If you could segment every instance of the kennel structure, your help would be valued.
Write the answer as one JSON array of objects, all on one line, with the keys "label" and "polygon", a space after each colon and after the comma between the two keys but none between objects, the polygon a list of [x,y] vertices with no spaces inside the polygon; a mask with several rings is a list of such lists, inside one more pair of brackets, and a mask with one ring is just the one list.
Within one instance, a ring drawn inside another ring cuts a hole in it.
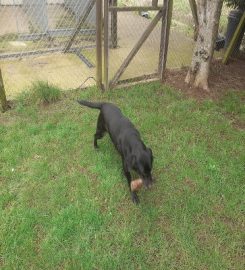
[{"label": "kennel structure", "polygon": [[29,19],[29,25],[30,23],[29,29],[34,32],[39,32],[44,33],[48,31],[48,12],[47,7],[46,0],[23,0],[22,5],[23,10]]},{"label": "kennel structure", "polygon": [[[0,0],[0,25],[4,26],[0,31],[0,59],[22,58],[31,55],[39,55],[56,52],[75,53],[87,66],[91,67],[95,66],[83,55],[81,49],[86,48],[86,49],[95,48],[96,18],[95,1],[91,0]],[[23,46],[18,47],[21,43]]]},{"label": "kennel structure", "polygon": [[[64,6],[70,10],[74,15],[76,19],[76,22],[79,22],[80,19],[86,11],[86,7],[87,7],[90,1],[91,0],[64,0]],[[90,14],[88,18],[87,19],[86,24],[91,26],[95,28],[96,20],[96,12],[95,5],[90,12]]]}]

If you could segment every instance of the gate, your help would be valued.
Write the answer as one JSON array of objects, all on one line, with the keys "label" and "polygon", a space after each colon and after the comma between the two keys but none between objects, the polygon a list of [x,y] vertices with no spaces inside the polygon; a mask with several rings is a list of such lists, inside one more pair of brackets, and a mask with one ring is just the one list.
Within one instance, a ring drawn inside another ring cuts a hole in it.
[{"label": "gate", "polygon": [[[106,90],[111,89],[122,84],[151,79],[158,79],[163,80],[166,63],[166,59],[168,46],[169,32],[173,0],[163,0],[163,5],[159,5],[157,0],[143,1],[147,4],[136,6],[119,6],[117,0],[104,0],[104,20],[102,24],[102,5],[101,1],[96,0],[97,10],[97,85]],[[104,29],[104,34],[100,27],[103,23]],[[104,37],[104,44],[102,41],[102,33]],[[138,35],[133,33],[139,33]]]}]

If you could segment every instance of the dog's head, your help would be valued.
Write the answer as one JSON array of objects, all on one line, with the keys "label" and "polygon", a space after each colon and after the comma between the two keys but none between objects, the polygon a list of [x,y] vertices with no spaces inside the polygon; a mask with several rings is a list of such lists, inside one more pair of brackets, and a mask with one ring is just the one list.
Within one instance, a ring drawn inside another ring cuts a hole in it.
[{"label": "dog's head", "polygon": [[153,156],[152,151],[150,148],[146,148],[146,149],[135,156],[134,165],[134,169],[138,174],[143,181],[143,183],[146,188],[150,188],[152,185],[153,181],[151,172],[152,170],[153,160]]}]

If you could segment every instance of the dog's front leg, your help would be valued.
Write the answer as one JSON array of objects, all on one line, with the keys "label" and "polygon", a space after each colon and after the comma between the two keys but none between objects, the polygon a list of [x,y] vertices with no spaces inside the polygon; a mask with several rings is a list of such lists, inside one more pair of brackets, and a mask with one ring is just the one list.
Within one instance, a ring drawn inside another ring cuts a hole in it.
[{"label": "dog's front leg", "polygon": [[124,174],[127,179],[129,188],[131,194],[131,198],[133,202],[133,203],[137,204],[139,203],[139,199],[138,196],[135,191],[131,191],[131,184],[132,178],[130,173],[125,163],[123,161],[123,168]]}]

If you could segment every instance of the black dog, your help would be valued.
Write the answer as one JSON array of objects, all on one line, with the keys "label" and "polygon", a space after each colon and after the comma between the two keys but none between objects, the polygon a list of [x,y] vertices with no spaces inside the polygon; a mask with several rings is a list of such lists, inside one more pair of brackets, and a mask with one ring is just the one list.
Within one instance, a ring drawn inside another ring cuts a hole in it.
[{"label": "black dog", "polygon": [[[107,131],[109,134],[111,139],[122,158],[123,168],[124,173],[128,181],[129,188],[130,188],[131,178],[130,170],[134,170],[138,174],[143,181],[144,187],[149,188],[152,184],[152,177],[151,173],[153,160],[153,157],[151,149],[146,147],[142,141],[139,133],[129,119],[125,117],[122,113],[119,108],[112,104],[108,103],[94,103],[82,100],[77,102],[80,104],[92,108],[99,109],[100,113],[98,119],[96,132],[94,136],[94,147],[98,149],[97,140],[102,138]],[[140,203],[136,192],[131,192],[132,199],[134,203]]]}]

